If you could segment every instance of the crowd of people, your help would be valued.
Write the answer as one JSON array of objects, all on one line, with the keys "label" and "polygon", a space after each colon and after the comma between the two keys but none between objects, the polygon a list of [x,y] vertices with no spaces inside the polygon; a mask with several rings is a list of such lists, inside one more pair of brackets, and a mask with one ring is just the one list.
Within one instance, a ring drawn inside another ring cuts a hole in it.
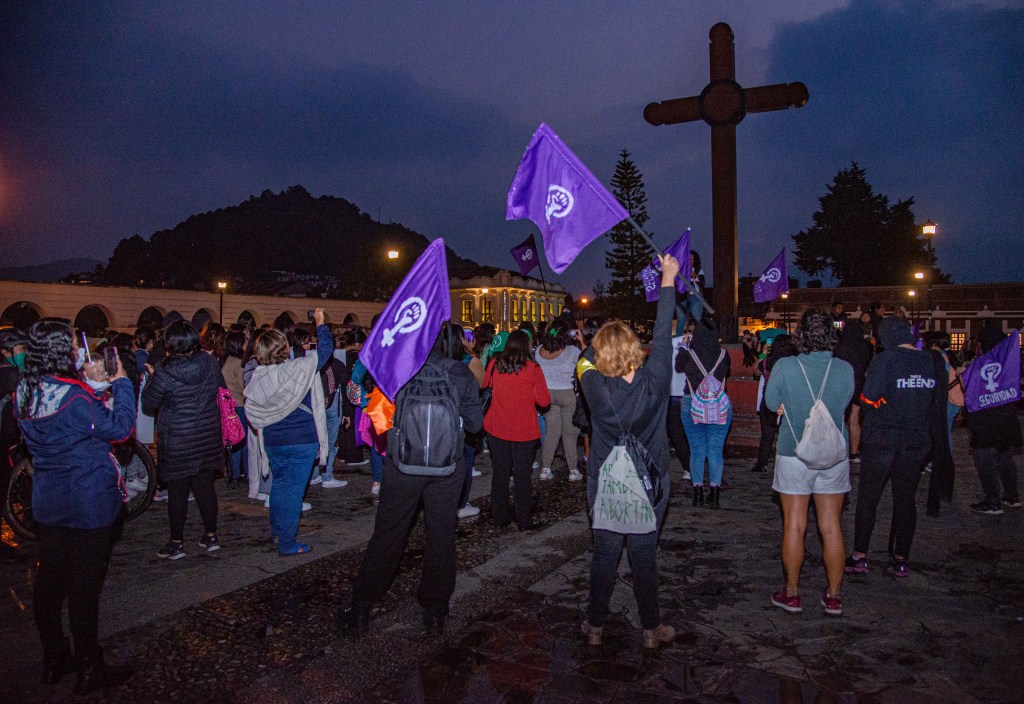
[{"label": "crowd of people", "polygon": [[[185,557],[188,501],[195,500],[203,525],[196,544],[201,551],[219,551],[217,477],[245,484],[248,498],[268,507],[267,538],[282,557],[306,554],[315,547],[298,539],[309,488],[340,489],[348,482],[335,476],[336,466],[371,464],[370,494],[378,499],[374,530],[339,625],[365,634],[374,603],[390,588],[419,508],[423,509],[426,544],[418,596],[427,633],[442,633],[456,579],[456,522],[476,518],[481,510],[469,502],[477,456],[488,451],[491,460],[490,517],[496,527],[526,532],[544,527],[534,512],[534,470],[539,481],[585,482],[588,510],[594,523],[589,603],[580,629],[588,644],[600,644],[622,551],[628,551],[645,648],[672,641],[676,632],[660,618],[656,548],[671,496],[670,447],[676,452],[695,507],[721,507],[726,443],[734,412],[728,395],[731,361],[714,325],[696,300],[676,302],[677,261],[664,255],[655,327],[648,349],[624,321],[589,319],[579,328],[569,316],[503,331],[486,322],[469,331],[454,323],[444,323],[425,365],[392,400],[384,396],[358,355],[367,335],[358,329],[333,335],[320,308],[310,312],[310,325],[260,329],[167,319],[161,328],[112,335],[91,350],[67,321],[43,319],[26,331],[0,329],[3,465],[9,475],[8,449],[21,438],[35,465],[32,504],[40,540],[33,608],[44,651],[44,682],[77,672],[76,691],[85,693],[122,681],[131,671],[105,664],[97,638],[98,602],[124,498],[145,487],[111,461],[111,446],[134,436],[156,448],[160,499],[167,503],[169,541],[156,554],[171,561]],[[841,615],[843,575],[869,572],[868,555],[882,490],[891,483],[894,504],[889,567],[898,578],[908,576],[917,514],[915,494],[922,474],[930,470],[927,512],[936,515],[953,490],[952,426],[964,406],[963,361],[950,352],[948,335],[928,332],[918,341],[907,322],[877,306],[858,318],[847,318],[838,302],[830,311],[806,310],[796,330],[744,341],[745,364],[758,368],[761,439],[754,472],[773,470],[772,488],[780,507],[783,584],[769,602],[790,613],[802,612],[800,582],[811,501],[822,542],[826,582],[818,600],[827,614]],[[984,498],[970,509],[991,516],[1021,505],[1012,450],[1023,443],[1015,403],[966,415]],[[632,492],[644,528],[628,527],[608,511],[611,484]],[[847,553],[841,519],[852,485],[850,468],[859,467],[851,552]],[[86,357],[115,347],[117,372],[83,373]],[[443,452],[443,462],[407,459],[408,438],[424,432],[423,453]],[[1003,331],[987,326],[978,338],[980,354],[1000,343]],[[419,405],[428,404],[438,427],[417,428]],[[243,440],[226,442],[226,417],[240,420]],[[74,648],[64,635],[61,610],[66,600]],[[566,473],[554,462],[560,447]]]}]

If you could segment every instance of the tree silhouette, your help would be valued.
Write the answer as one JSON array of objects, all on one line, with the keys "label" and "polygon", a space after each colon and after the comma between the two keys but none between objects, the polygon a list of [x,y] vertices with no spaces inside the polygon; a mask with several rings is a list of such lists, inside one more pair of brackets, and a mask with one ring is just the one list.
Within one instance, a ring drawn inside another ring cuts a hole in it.
[{"label": "tree silhouette", "polygon": [[[628,223],[620,223],[611,230],[608,236],[613,246],[606,253],[605,264],[611,274],[607,292],[609,310],[618,316],[634,322],[634,326],[647,327],[646,321],[652,318],[652,307],[646,303],[643,287],[639,277],[640,271],[650,263],[654,252]],[[642,174],[631,159],[629,151],[623,148],[611,182],[613,193],[641,228],[649,218],[646,207],[646,196]]]}]

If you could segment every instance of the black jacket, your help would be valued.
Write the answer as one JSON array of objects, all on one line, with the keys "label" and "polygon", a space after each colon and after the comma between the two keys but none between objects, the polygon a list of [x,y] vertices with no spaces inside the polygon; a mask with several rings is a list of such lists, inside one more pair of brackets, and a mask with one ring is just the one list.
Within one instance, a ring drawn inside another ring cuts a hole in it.
[{"label": "black jacket", "polygon": [[211,356],[203,351],[187,356],[170,356],[160,363],[143,391],[141,400],[144,413],[157,416],[158,458],[158,471],[161,481],[171,481],[195,475],[205,471],[217,471],[223,464],[222,436],[218,400],[218,388],[225,385],[219,366]]}]

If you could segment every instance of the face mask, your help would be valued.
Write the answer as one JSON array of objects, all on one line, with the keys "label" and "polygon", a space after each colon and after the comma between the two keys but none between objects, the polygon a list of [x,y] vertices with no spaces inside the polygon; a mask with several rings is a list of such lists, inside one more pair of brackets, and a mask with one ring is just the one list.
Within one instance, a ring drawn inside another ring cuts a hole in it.
[{"label": "face mask", "polygon": [[14,355],[10,358],[13,365],[17,367],[19,370],[24,371],[26,367],[25,358],[26,360],[26,353],[22,352]]},{"label": "face mask", "polygon": [[76,360],[75,365],[76,370],[81,370],[86,360],[86,350],[83,348],[79,348],[77,352]]},{"label": "face mask", "polygon": [[110,381],[103,381],[99,382],[86,378],[84,381],[91,389],[98,393],[101,393],[107,389],[112,385]]}]

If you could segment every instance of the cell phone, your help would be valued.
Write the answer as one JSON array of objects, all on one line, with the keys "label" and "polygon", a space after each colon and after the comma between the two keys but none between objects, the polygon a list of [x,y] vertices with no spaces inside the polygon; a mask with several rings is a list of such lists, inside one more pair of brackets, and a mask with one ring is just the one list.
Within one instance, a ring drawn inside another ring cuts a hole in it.
[{"label": "cell phone", "polygon": [[118,353],[116,348],[110,347],[104,348],[104,360],[105,370],[109,376],[113,376],[117,373],[118,363]]},{"label": "cell phone", "polygon": [[308,309],[307,314],[308,321],[313,322],[314,320],[314,310],[309,310]]}]

